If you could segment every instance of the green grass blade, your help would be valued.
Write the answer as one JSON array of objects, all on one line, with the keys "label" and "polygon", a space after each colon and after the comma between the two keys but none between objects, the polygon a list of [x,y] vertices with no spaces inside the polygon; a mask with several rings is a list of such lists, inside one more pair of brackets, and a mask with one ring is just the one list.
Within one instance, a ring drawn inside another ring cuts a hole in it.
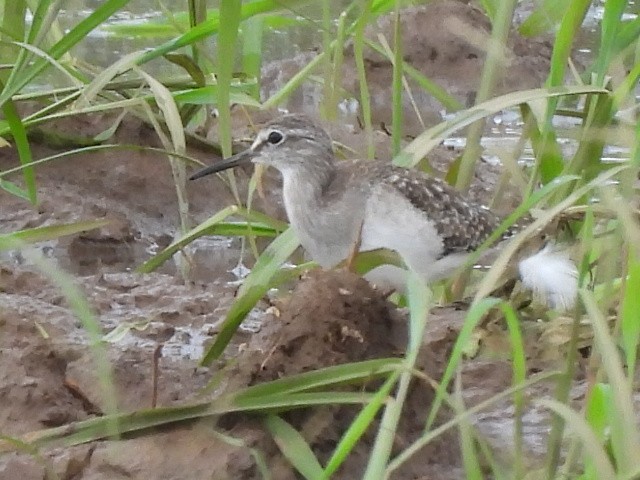
[{"label": "green grass blade", "polygon": [[527,104],[522,104],[520,108],[522,113],[523,119],[528,124],[528,132],[535,158],[540,160],[536,162],[534,173],[531,178],[531,185],[536,180],[538,170],[543,184],[547,184],[558,177],[563,170],[564,166],[562,151],[553,130],[549,130],[544,138],[543,133],[538,127],[539,123],[531,107]]},{"label": "green grass blade", "polygon": [[[188,0],[188,6],[189,26],[193,27],[206,20],[207,16],[207,0]],[[204,62],[201,54],[204,46],[201,42],[191,44],[191,48],[193,63],[193,65],[199,68],[198,66],[204,66]]]},{"label": "green grass blade", "polygon": [[354,26],[354,36],[353,40],[354,56],[354,60],[358,77],[360,96],[359,100],[361,108],[367,145],[367,158],[372,159],[375,157],[375,143],[373,133],[371,110],[371,97],[366,76],[366,70],[364,58],[365,29],[370,20],[373,0],[364,0],[360,2],[360,12]]},{"label": "green grass blade", "polygon": [[[58,59],[89,34],[93,30],[100,25],[114,13],[129,3],[129,0],[106,0],[99,5],[91,14],[80,22],[66,34],[47,52],[50,57],[54,59]],[[47,67],[48,63],[46,59],[40,57],[22,71],[16,73],[11,77],[9,82],[0,94],[0,105],[4,105],[6,101],[19,91]]]},{"label": "green grass blade", "polygon": [[218,236],[243,236],[266,237],[275,237],[283,230],[277,230],[270,226],[248,222],[220,222],[205,232],[205,235]]},{"label": "green grass blade", "polygon": [[2,110],[10,128],[12,136],[17,148],[20,162],[23,167],[23,175],[29,200],[33,205],[37,204],[37,194],[34,169],[31,164],[33,160],[30,145],[27,136],[26,129],[20,117],[13,101],[9,100],[2,105]]},{"label": "green grass blade", "polygon": [[[523,338],[518,318],[513,308],[509,303],[503,302],[500,306],[505,318],[507,324],[512,352],[512,368],[513,372],[512,383],[514,386],[524,383],[526,376],[526,356]],[[524,414],[525,400],[522,390],[515,390],[513,399],[514,407],[515,428],[514,433],[513,452],[514,464],[512,468],[514,478],[522,478],[524,475],[524,465],[521,463],[524,458],[523,444],[524,436],[522,420],[522,415]]]},{"label": "green grass blade", "polygon": [[30,455],[35,461],[39,465],[45,470],[45,480],[60,480],[60,478],[54,470],[50,462],[45,459],[35,447],[27,443],[16,438],[1,434],[0,435],[0,442],[4,442],[12,447],[14,451],[28,455]]},{"label": "green grass blade", "polygon": [[318,268],[318,264],[312,261],[310,261],[291,267],[285,266],[277,271],[272,280],[272,288],[278,288],[284,285],[289,285],[295,282],[303,275],[311,270]]},{"label": "green grass blade", "polygon": [[13,42],[18,46],[34,55],[39,59],[41,59],[48,65],[55,67],[61,75],[67,79],[72,85],[81,85],[82,81],[78,77],[82,78],[83,82],[89,80],[81,74],[79,70],[68,69],[57,59],[53,57],[47,52],[33,45],[23,42]]},{"label": "green grass blade", "polygon": [[[140,69],[135,68],[148,84],[154,96],[156,103],[162,114],[163,119],[170,136],[172,153],[169,157],[169,161],[175,186],[177,196],[181,230],[184,235],[190,228],[189,214],[189,204],[186,189],[187,176],[185,164],[177,160],[172,154],[186,155],[186,140],[183,122],[177,105],[170,90],[152,76]],[[164,135],[159,127],[154,126],[167,150],[170,146],[163,139]],[[187,272],[183,271],[184,276]]]},{"label": "green grass blade", "polygon": [[240,207],[237,214],[241,216],[245,219],[253,224],[260,224],[265,225],[280,233],[284,232],[289,226],[287,222],[282,221],[265,214],[258,211]]},{"label": "green grass blade", "polygon": [[[481,77],[477,92],[476,102],[485,102],[491,98],[501,71],[507,68],[504,58],[516,2],[515,0],[500,0],[492,26],[492,27]],[[485,127],[485,121],[484,117],[471,124],[468,130],[465,148],[460,163],[455,185],[459,190],[467,190],[474,176],[476,162],[480,157],[482,152],[481,141]]]},{"label": "green grass blade", "polygon": [[[210,11],[207,20],[199,24],[177,38],[171,40],[148,52],[140,60],[141,65],[175,50],[188,46],[214,34],[219,32],[221,21],[220,13],[217,11]],[[285,9],[298,8],[310,2],[312,0],[256,0],[242,3],[239,15],[239,20],[245,20],[253,16],[266,13],[279,11]]]},{"label": "green grass blade", "polygon": [[343,11],[339,16],[337,21],[336,42],[336,46],[334,50],[333,69],[331,81],[331,99],[329,103],[331,107],[334,113],[338,104],[341,99],[342,84],[344,65],[344,50],[347,40],[347,12]]},{"label": "green grass blade", "polygon": [[566,423],[575,433],[580,439],[597,473],[597,478],[602,479],[613,479],[618,478],[605,451],[602,447],[593,431],[580,416],[566,405],[551,399],[545,399],[538,401],[541,405],[551,410],[555,413],[563,418]]},{"label": "green grass blade", "polygon": [[[151,272],[168,260],[177,252],[198,238],[205,235],[238,236],[248,235],[274,237],[287,228],[286,224],[254,211],[250,212],[234,205],[225,208],[191,230],[136,269],[142,273]],[[224,222],[225,219],[234,215],[239,215],[246,218],[247,222]]]},{"label": "green grass blade", "polygon": [[[509,259],[513,257],[517,249],[524,241],[541,228],[545,227],[562,212],[571,206],[586,194],[594,189],[603,182],[613,178],[617,175],[626,170],[626,166],[612,168],[604,172],[586,185],[577,188],[574,192],[552,207],[546,210],[532,223],[525,228],[512,240],[505,247],[497,258],[493,263],[492,267],[479,286],[475,295],[475,301],[489,295],[501,272],[505,270]],[[573,180],[574,176],[563,176],[546,185],[553,188],[560,187],[567,181]],[[531,195],[530,200],[536,196]]]},{"label": "green grass blade", "polygon": [[336,51],[341,47],[335,42],[332,49],[332,40],[335,34],[333,31],[333,19],[331,13],[330,0],[321,0],[321,24],[320,28],[322,37],[321,46],[321,50],[326,53],[323,59],[321,85],[322,83],[322,102],[321,104],[322,114],[327,120],[334,121],[337,113],[336,109],[337,105],[333,103],[334,97],[332,90],[333,86],[332,78],[333,76],[333,61],[336,55]]},{"label": "green grass blade", "polygon": [[396,431],[412,378],[412,374],[422,343],[433,295],[423,278],[411,270],[407,283],[407,297],[410,311],[409,340],[404,363],[404,370],[401,374],[397,392],[395,398],[390,399],[386,406],[364,476],[365,480],[383,479],[396,437]]},{"label": "green grass blade", "polygon": [[640,17],[638,17],[633,20],[626,22],[622,22],[621,26],[616,38],[616,43],[612,52],[614,56],[618,54],[628,47],[637,40],[640,35]]},{"label": "green grass blade", "polygon": [[[477,446],[473,433],[473,428],[468,420],[461,420],[458,425],[459,435],[459,440],[462,458],[462,465],[465,472],[465,480],[483,480],[482,470],[478,456]],[[459,417],[465,410],[462,391],[462,381],[459,369],[456,375],[452,397],[453,409]]]},{"label": "green grass blade", "polygon": [[[509,215],[504,219],[500,225],[483,243],[476,251],[470,254],[461,270],[468,268],[478,261],[484,251],[498,240],[507,229],[515,224],[526,214],[545,200],[549,196],[559,188],[568,183],[575,180],[576,176],[563,176],[537,190],[524,201]],[[496,268],[492,268],[478,288],[476,299],[488,293],[491,289],[490,284],[500,275]],[[494,267],[500,264],[500,256],[494,263]],[[515,239],[511,244],[515,246]]]},{"label": "green grass blade", "polygon": [[402,363],[400,359],[394,358],[382,358],[328,367],[291,376],[252,386],[237,394],[238,398],[255,397],[277,396],[309,390],[317,390],[323,387],[352,383],[364,380],[368,381],[400,370]]},{"label": "green grass blade", "polygon": [[[577,366],[579,329],[581,321],[580,315],[575,311],[569,332],[569,341],[562,374],[558,378],[554,390],[554,400],[568,404]],[[545,464],[546,476],[551,479],[570,471],[573,460],[568,458],[562,472],[558,472],[558,468],[564,446],[565,423],[561,417],[556,415],[552,417],[550,430],[547,440],[547,450]],[[579,267],[578,286],[585,284],[589,271],[593,249],[594,220],[595,220],[593,208],[588,208],[586,212],[583,227],[580,235],[584,251]],[[571,447],[577,447],[575,439]],[[571,450],[567,456],[571,458]]]},{"label": "green grass blade", "polygon": [[[152,18],[141,22],[137,19],[129,22],[125,21],[114,24],[103,25],[102,30],[117,38],[159,38],[172,37],[184,34],[190,27],[190,23],[185,12],[179,12],[172,15],[172,19],[162,18]],[[270,29],[283,29],[300,25],[300,20],[296,18],[279,14],[269,13],[260,14],[260,13],[251,12],[246,14],[246,20],[259,17],[263,20],[264,26]],[[206,18],[202,21],[213,20],[218,21],[219,13],[219,9],[209,9]]]},{"label": "green grass blade", "polygon": [[[264,16],[255,16],[248,19],[243,23],[242,36],[243,41],[242,46],[242,61],[243,73],[256,80],[254,84],[250,86],[249,93],[257,102],[260,98],[260,84],[262,61]],[[239,103],[232,99],[230,100],[234,103]]]},{"label": "green grass blade", "polygon": [[387,399],[392,389],[396,384],[400,371],[398,368],[389,377],[373,398],[360,412],[343,435],[326,465],[323,478],[327,480],[333,475],[342,464],[361,437],[370,426],[378,412]]},{"label": "green grass blade", "polygon": [[0,252],[5,248],[10,248],[11,241],[17,241],[25,244],[29,244],[56,239],[60,237],[94,229],[107,225],[110,222],[106,220],[95,220],[91,221],[86,221],[67,224],[46,226],[23,230],[7,234],[0,234]]},{"label": "green grass blade", "polygon": [[[555,87],[563,84],[569,56],[571,55],[573,44],[588,9],[591,4],[591,0],[572,0],[559,26],[553,48],[549,75],[546,82],[546,86]],[[540,148],[536,153],[536,163],[542,172],[547,172],[547,177],[542,179],[544,183],[548,183],[562,171],[563,161],[553,128],[552,121],[556,111],[559,98],[549,96],[541,130]]]},{"label": "green grass blade", "polygon": [[394,158],[394,164],[408,168],[414,166],[434,148],[446,138],[455,132],[469,125],[475,121],[496,113],[502,110],[535,100],[571,95],[590,94],[608,94],[609,92],[603,88],[590,86],[571,86],[565,87],[543,88],[510,93],[487,101],[459,113],[452,119],[441,123],[428,129],[411,142],[400,154]]},{"label": "green grass blade", "polygon": [[321,466],[310,447],[299,432],[294,429],[291,425],[278,416],[271,414],[266,417],[263,422],[268,431],[269,431],[280,450],[293,466],[305,479],[318,480],[323,477],[323,470]]},{"label": "green grass blade", "polygon": [[272,478],[264,456],[261,451],[256,448],[251,447],[248,442],[240,438],[236,438],[221,432],[212,429],[211,431],[212,435],[229,445],[248,450],[253,458],[260,476],[261,480],[271,480]]},{"label": "green grass blade", "polygon": [[[609,419],[611,414],[612,394],[610,386],[602,383],[597,383],[590,390],[585,410],[585,419],[597,438],[600,444],[605,444],[607,437],[607,429],[609,425]],[[585,459],[585,472],[583,475],[585,479],[597,479],[597,470],[591,457],[587,456]]]},{"label": "green grass blade", "polygon": [[184,69],[197,86],[206,86],[206,75],[197,63],[189,55],[174,53],[170,53],[163,56],[166,60]]},{"label": "green grass blade", "polygon": [[[571,54],[571,50],[587,11],[591,3],[591,0],[571,0],[568,5],[557,32],[552,53],[550,72],[547,81],[547,86],[556,86],[563,84],[568,59]],[[555,110],[556,99],[550,99],[547,109],[548,112],[547,121]]]},{"label": "green grass blade", "polygon": [[[27,2],[30,9],[33,13],[32,21],[28,27],[28,32],[26,38],[26,44],[39,48],[47,49],[46,45],[52,45],[58,42],[64,35],[57,21],[57,17],[61,7],[62,0],[39,0],[34,12],[33,4],[36,2]],[[23,70],[25,65],[32,60],[34,54],[26,49],[21,49],[15,63],[13,75]],[[15,40],[23,40],[22,36]]]},{"label": "green grass blade", "polygon": [[621,363],[616,345],[608,330],[608,325],[602,313],[598,308],[591,292],[583,289],[580,293],[594,330],[595,341],[602,358],[602,364],[608,380],[612,386],[613,398],[616,414],[612,417],[611,434],[613,451],[621,473],[628,473],[638,468],[640,460],[636,454],[640,449],[640,435],[636,427],[635,407],[633,401],[633,395],[629,379],[625,375],[625,371]]},{"label": "green grass blade", "polygon": [[625,0],[607,0],[604,4],[604,12],[601,24],[600,47],[598,51],[598,56],[595,62],[596,80],[596,85],[603,85],[611,60],[614,55],[619,32],[621,31],[621,19],[628,2]]},{"label": "green grass blade", "polygon": [[392,155],[397,155],[401,149],[402,135],[403,131],[402,127],[403,123],[403,109],[402,86],[403,72],[402,68],[403,54],[402,36],[400,14],[400,1],[395,1],[396,7],[394,15],[394,43],[392,67]]},{"label": "green grass blade", "polygon": [[39,446],[49,445],[70,446],[77,445],[104,438],[109,435],[109,425],[115,423],[120,434],[128,433],[184,420],[200,417],[206,415],[208,404],[173,407],[161,407],[153,409],[141,410],[130,413],[99,417],[62,426],[30,433],[23,438],[32,445]]},{"label": "green grass blade", "polygon": [[232,155],[231,147],[232,141],[230,104],[230,87],[236,60],[237,40],[241,17],[241,3],[236,0],[220,0],[220,15],[221,23],[219,28],[217,48],[217,79],[218,91],[217,104],[219,115],[218,133],[224,157]]},{"label": "green grass blade", "polygon": [[[217,105],[219,96],[219,85],[208,85],[206,86],[173,93],[175,100],[181,103],[199,105]],[[258,83],[254,82],[249,82],[239,86],[234,85],[230,87],[229,96],[230,102],[257,108],[261,107],[260,103],[242,90],[252,91]]]},{"label": "green grass blade", "polygon": [[557,376],[558,372],[545,372],[527,380],[527,381],[518,385],[510,387],[490,398],[462,412],[452,419],[432,430],[425,433],[391,461],[386,471],[386,478],[392,478],[391,473],[396,470],[411,457],[422,450],[425,446],[444,433],[458,425],[461,422],[472,418],[475,414],[488,408],[492,405],[513,395],[516,391],[525,389],[540,382],[545,381]]},{"label": "green grass blade", "polygon": [[184,47],[187,47],[218,32],[220,24],[219,13],[215,15],[211,16],[205,21],[189,29],[188,31],[176,38],[168,41],[148,52],[139,59],[139,66],[157,58]]},{"label": "green grass blade", "polygon": [[234,206],[230,206],[218,212],[213,216],[207,220],[183,235],[182,237],[175,241],[163,250],[137,268],[137,272],[146,273],[153,271],[173,256],[178,251],[196,239],[207,234],[210,229],[230,216],[238,213],[238,207]]},{"label": "green grass blade", "polygon": [[46,276],[52,284],[58,288],[64,297],[70,309],[80,322],[88,338],[88,344],[95,363],[96,376],[98,380],[100,397],[103,402],[103,410],[107,412],[109,419],[103,423],[103,436],[115,437],[118,433],[117,423],[113,419],[118,409],[117,400],[113,386],[113,373],[105,347],[101,342],[102,332],[101,327],[87,299],[77,286],[74,279],[48,259],[38,254],[32,248],[25,248],[23,243],[13,238],[7,237],[0,237],[0,250],[17,249],[22,249],[22,254]]},{"label": "green grass blade", "polygon": [[492,24],[493,24],[500,1],[498,0],[480,0],[480,4],[485,13],[490,20]]},{"label": "green grass blade", "polygon": [[[404,73],[421,87],[426,92],[431,95],[449,111],[457,111],[463,109],[464,105],[442,87],[438,84],[427,77],[417,69],[406,62],[402,61],[402,68]],[[393,63],[393,52],[382,46],[364,38],[364,43],[379,54],[386,56],[389,61]]]},{"label": "green grass blade", "polygon": [[522,24],[519,28],[520,33],[524,36],[529,37],[533,37],[554,29],[557,24],[561,21],[572,0],[544,0]]},{"label": "green grass blade", "polygon": [[29,193],[14,183],[3,179],[0,176],[0,188],[13,195],[23,199],[26,201],[30,201]]},{"label": "green grass blade", "polygon": [[26,55],[22,52],[17,50],[16,46],[11,43],[11,41],[17,42],[22,41],[25,37],[26,11],[26,2],[19,0],[0,2],[0,19],[1,23],[0,32],[0,63],[7,64],[13,64],[13,68],[8,71],[4,69],[0,71],[0,80],[5,83],[20,62],[22,56]]},{"label": "green grass blade", "polygon": [[630,253],[628,257],[628,275],[626,279],[621,314],[621,341],[626,358],[626,364],[629,371],[628,378],[634,378],[634,374],[636,367],[638,345],[640,341],[640,294],[640,262],[635,255]]},{"label": "green grass blade", "polygon": [[[252,396],[250,397],[230,395],[229,406],[225,407],[223,411],[217,412],[220,408],[213,402],[211,406],[214,409],[211,414],[217,415],[229,412],[266,412],[281,411],[299,408],[303,408],[321,405],[334,405],[347,404],[360,405],[369,402],[372,398],[372,394],[364,392],[324,391],[317,392],[306,392],[294,393],[282,396],[278,395],[259,397]],[[221,406],[225,405],[224,401]]]},{"label": "green grass blade", "polygon": [[[139,410],[132,412],[104,416],[27,434],[22,440],[34,446],[54,445],[59,446],[73,446],[113,436],[114,428],[119,435],[142,431],[155,427],[167,425],[183,421],[222,415],[235,412],[267,412],[320,405],[361,404],[371,401],[372,395],[361,392],[328,391],[322,392],[297,393],[281,396],[275,395],[258,398],[241,396],[236,393],[229,394],[210,402],[181,406],[163,407]],[[13,449],[0,441],[0,452]]]},{"label": "green grass blade", "polygon": [[[26,39],[27,43],[38,46],[43,36],[52,26],[54,20],[49,16],[55,18],[59,11],[61,2],[58,0],[39,0],[31,21]],[[29,8],[32,9],[32,3]]]},{"label": "green grass blade", "polygon": [[83,88],[80,97],[76,103],[75,107],[78,108],[88,106],[95,100],[97,96],[101,94],[107,85],[114,80],[114,78],[130,69],[136,64],[137,60],[142,54],[142,52],[132,52],[122,57],[103,70],[88,84]]},{"label": "green grass blade", "polygon": [[[596,98],[591,98],[592,106],[587,113],[583,129],[585,136],[581,141],[577,151],[565,169],[568,173],[573,173],[583,176],[583,182],[592,180],[594,178],[606,168],[602,161],[603,152],[606,144],[606,140],[601,132],[605,132],[610,125],[615,113],[613,102],[614,98],[610,96],[599,96]],[[564,195],[570,194],[570,190],[567,190]]]},{"label": "green grass blade", "polygon": [[[407,267],[398,253],[392,250],[384,249],[376,249],[358,253],[353,260],[351,267],[354,271],[360,275],[364,275],[375,268],[385,265],[391,265],[406,269]],[[340,266],[346,266],[347,260],[341,262]]]},{"label": "green grass blade", "polygon": [[[95,145],[62,152],[42,158],[32,162],[31,166],[40,165],[54,161],[63,159],[70,156],[78,155],[88,153],[93,153],[105,150],[123,150],[141,152],[151,152],[159,154],[170,154],[171,152],[162,148],[148,147],[130,144],[106,144],[104,145]],[[187,156],[173,155],[177,158],[192,166],[201,167],[204,165],[198,160]],[[20,171],[26,167],[18,166],[0,172],[0,180],[7,175]],[[262,223],[268,223],[261,220]]]},{"label": "green grass blade", "polygon": [[299,247],[299,241],[294,231],[290,227],[271,243],[260,256],[252,271],[246,278],[238,293],[238,297],[231,307],[213,345],[208,349],[201,361],[201,365],[208,365],[222,354],[241,322],[249,312],[270,287],[272,279],[282,263]]},{"label": "green grass blade", "polygon": [[458,366],[463,356],[464,349],[470,340],[474,329],[478,323],[489,310],[500,304],[500,300],[493,298],[486,298],[474,304],[467,314],[462,328],[459,333],[449,358],[445,371],[442,376],[426,422],[426,431],[431,428],[441,405],[448,386],[453,377]]}]

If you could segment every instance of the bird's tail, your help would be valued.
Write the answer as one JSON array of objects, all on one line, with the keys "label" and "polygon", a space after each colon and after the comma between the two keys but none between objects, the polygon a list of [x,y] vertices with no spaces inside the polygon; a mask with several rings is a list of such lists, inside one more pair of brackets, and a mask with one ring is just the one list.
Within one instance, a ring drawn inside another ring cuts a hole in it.
[{"label": "bird's tail", "polygon": [[578,289],[578,271],[574,263],[570,258],[567,252],[560,251],[557,247],[548,244],[539,251],[521,261],[518,266],[521,280],[523,285],[545,301],[552,308],[565,311],[571,309],[576,302]]}]

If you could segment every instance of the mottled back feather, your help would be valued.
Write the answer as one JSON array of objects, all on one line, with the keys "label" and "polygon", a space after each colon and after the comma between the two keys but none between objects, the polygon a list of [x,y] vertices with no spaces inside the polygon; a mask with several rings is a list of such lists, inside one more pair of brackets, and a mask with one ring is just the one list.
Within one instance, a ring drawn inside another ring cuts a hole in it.
[{"label": "mottled back feather", "polygon": [[[454,253],[469,252],[478,248],[500,224],[500,219],[486,207],[470,202],[459,192],[442,180],[415,170],[411,170],[376,161],[358,161],[349,162],[357,165],[357,169],[346,165],[344,170],[353,170],[360,180],[368,182],[373,186],[378,185],[388,186],[407,199],[414,207],[423,212],[433,223],[438,233],[442,238],[444,250],[442,257]],[[511,236],[509,231],[505,236]],[[350,181],[347,177],[343,181]]]}]

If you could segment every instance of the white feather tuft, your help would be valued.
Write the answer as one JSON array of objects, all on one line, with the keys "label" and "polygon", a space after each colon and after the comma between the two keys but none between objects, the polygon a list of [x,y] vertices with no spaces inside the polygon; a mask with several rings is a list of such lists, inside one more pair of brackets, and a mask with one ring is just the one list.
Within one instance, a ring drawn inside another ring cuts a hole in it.
[{"label": "white feather tuft", "polygon": [[519,262],[519,272],[523,285],[545,300],[549,307],[565,311],[573,307],[577,298],[578,284],[578,271],[575,265],[566,252],[562,252],[550,245],[546,246],[533,255]]}]

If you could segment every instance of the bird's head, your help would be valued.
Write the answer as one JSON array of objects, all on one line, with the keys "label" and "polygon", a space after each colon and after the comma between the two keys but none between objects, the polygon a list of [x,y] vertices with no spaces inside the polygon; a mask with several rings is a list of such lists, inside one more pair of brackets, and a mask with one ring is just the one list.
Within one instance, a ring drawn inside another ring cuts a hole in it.
[{"label": "bird's head", "polygon": [[246,150],[198,171],[191,176],[191,180],[249,163],[263,164],[277,169],[284,174],[309,170],[327,169],[333,165],[333,159],[332,142],[325,130],[320,127],[307,117],[302,115],[290,114],[281,117],[270,122],[260,130],[251,146]]}]

